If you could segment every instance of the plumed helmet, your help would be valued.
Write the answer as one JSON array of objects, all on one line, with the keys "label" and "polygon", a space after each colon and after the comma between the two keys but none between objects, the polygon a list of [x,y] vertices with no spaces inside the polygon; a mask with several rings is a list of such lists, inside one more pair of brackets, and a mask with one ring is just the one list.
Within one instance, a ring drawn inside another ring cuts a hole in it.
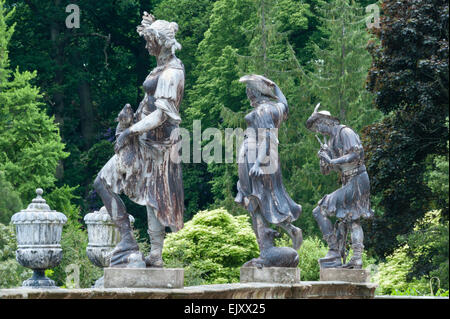
[{"label": "plumed helmet", "polygon": [[320,103],[318,103],[315,108],[312,114],[308,119],[306,123],[306,127],[309,129],[311,129],[317,120],[322,119],[327,119],[335,121],[338,123],[340,123],[339,119],[333,116],[332,116],[330,112],[325,110],[319,111],[318,110],[320,106]]},{"label": "plumed helmet", "polygon": [[242,76],[239,80],[239,82],[246,83],[247,87],[248,87],[260,92],[263,95],[268,96],[273,98],[277,98],[276,91],[275,93],[276,84],[272,81],[263,76],[254,74],[250,74],[252,75],[248,75]]}]

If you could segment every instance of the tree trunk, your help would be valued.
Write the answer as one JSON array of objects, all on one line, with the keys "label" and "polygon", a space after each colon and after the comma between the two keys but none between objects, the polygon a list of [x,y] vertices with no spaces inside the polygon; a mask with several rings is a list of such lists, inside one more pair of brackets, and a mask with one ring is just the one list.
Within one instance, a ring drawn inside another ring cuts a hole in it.
[{"label": "tree trunk", "polygon": [[[64,79],[63,68],[64,52],[64,48],[60,39],[60,32],[59,25],[57,21],[52,21],[50,24],[50,36],[52,45],[53,59],[56,65],[55,72],[55,85],[59,87],[57,91],[53,94],[54,108],[53,112],[55,116],[55,120],[59,127],[60,131],[60,135],[63,140],[64,138],[63,126],[64,124],[64,118],[63,114],[64,110],[64,93],[61,87],[63,83]],[[55,174],[58,179],[62,179],[64,175],[64,166],[60,160]],[[60,0],[54,0],[55,7],[60,7]]]},{"label": "tree trunk", "polygon": [[91,97],[90,86],[86,79],[81,79],[78,85],[78,93],[80,104],[80,122],[82,135],[84,140],[84,144],[87,150],[91,146],[94,138],[94,117],[93,106]]}]

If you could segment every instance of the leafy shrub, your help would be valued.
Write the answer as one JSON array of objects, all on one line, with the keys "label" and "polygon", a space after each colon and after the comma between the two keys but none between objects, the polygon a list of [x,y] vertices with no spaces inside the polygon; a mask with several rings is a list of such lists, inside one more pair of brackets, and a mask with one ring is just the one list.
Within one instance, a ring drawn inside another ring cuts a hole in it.
[{"label": "leafy shrub", "polygon": [[17,244],[14,232],[14,226],[12,225],[7,226],[0,223],[0,288],[10,288],[17,287],[21,286],[22,282],[27,279],[31,277],[32,271],[22,266],[16,261],[15,256],[15,252],[17,248]]},{"label": "leafy shrub", "polygon": [[298,252],[299,256],[299,267],[301,270],[301,281],[315,281],[319,280],[320,274],[320,269],[318,259],[323,257],[327,254],[328,249],[324,243],[319,238],[315,237],[311,237],[309,238],[305,238]]},{"label": "leafy shrub", "polygon": [[394,253],[387,257],[385,262],[378,265],[378,269],[376,273],[373,277],[374,282],[378,283],[377,294],[399,294],[399,292],[414,291],[419,291],[424,292],[427,286],[416,278],[408,282],[407,277],[413,265],[413,260],[408,255],[408,245],[404,245],[394,251]]},{"label": "leafy shrub", "polygon": [[233,216],[224,209],[220,208],[209,211],[201,211],[196,214],[191,221],[185,223],[184,228],[177,232],[168,234],[165,241],[163,256],[167,267],[183,267],[185,271],[185,286],[190,285],[239,282],[240,268],[245,262],[259,255],[259,251],[255,236],[249,222],[249,217],[244,215],[238,216]]},{"label": "leafy shrub", "polygon": [[12,216],[14,214],[22,209],[22,203],[20,199],[19,194],[15,191],[10,183],[5,179],[2,171],[0,171],[0,189],[2,193],[0,197],[0,223],[9,224]]},{"label": "leafy shrub", "polygon": [[378,271],[374,277],[374,281],[380,284],[376,292],[380,294],[409,294],[414,295],[445,294],[448,289],[448,221],[444,223],[440,223],[440,211],[431,211],[426,213],[424,217],[416,222],[414,229],[408,236],[399,239],[403,242],[403,245],[395,250],[393,254],[389,255],[384,263],[379,264]]}]

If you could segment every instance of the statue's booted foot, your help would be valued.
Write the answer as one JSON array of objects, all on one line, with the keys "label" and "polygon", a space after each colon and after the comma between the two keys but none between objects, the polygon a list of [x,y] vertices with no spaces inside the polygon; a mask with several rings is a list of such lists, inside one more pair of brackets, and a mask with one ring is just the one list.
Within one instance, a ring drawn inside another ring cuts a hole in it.
[{"label": "statue's booted foot", "polygon": [[110,267],[129,268],[145,268],[146,266],[142,254],[139,250],[137,243],[131,243],[128,241],[121,241],[113,250],[111,253],[111,258]]},{"label": "statue's booted foot", "polygon": [[352,257],[349,262],[343,265],[342,264],[342,268],[353,269],[362,269],[362,259],[360,258],[356,258]]},{"label": "statue's booted foot", "polygon": [[163,268],[164,264],[161,256],[159,255],[153,255],[151,254],[145,258],[145,261],[146,267],[159,268]]},{"label": "statue's booted foot", "polygon": [[318,260],[321,269],[322,268],[338,268],[342,266],[341,256],[340,255],[338,251],[334,250],[329,250],[326,256]]}]

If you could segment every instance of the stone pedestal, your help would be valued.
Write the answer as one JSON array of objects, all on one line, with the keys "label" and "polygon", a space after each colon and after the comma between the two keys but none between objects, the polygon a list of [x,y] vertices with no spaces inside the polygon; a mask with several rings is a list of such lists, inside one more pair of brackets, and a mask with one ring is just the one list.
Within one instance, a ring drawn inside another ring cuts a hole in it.
[{"label": "stone pedestal", "polygon": [[241,267],[240,272],[240,283],[260,282],[269,283],[294,284],[300,282],[300,268],[278,267],[264,267],[260,269],[255,267]]},{"label": "stone pedestal", "polygon": [[363,269],[356,269],[334,268],[320,268],[320,281],[341,281],[357,283],[370,282],[370,271]]},{"label": "stone pedestal", "polygon": [[104,268],[104,287],[107,288],[183,288],[184,284],[184,269],[180,268]]}]

